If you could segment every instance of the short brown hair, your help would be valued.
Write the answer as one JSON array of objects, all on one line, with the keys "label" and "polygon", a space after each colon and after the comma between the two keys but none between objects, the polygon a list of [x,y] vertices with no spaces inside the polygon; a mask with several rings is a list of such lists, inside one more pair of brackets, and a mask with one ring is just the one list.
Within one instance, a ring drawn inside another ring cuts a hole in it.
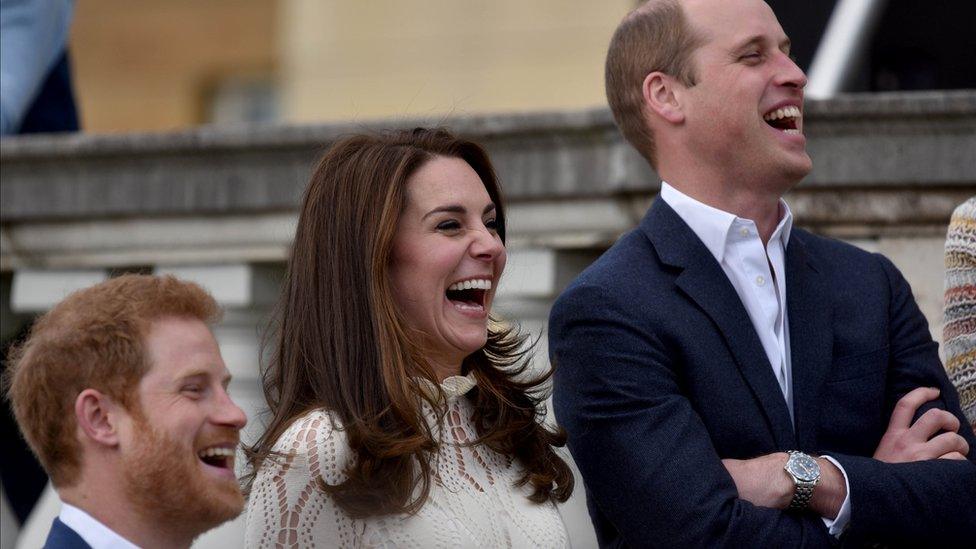
[{"label": "short brown hair", "polygon": [[652,0],[628,14],[615,31],[608,49],[605,68],[605,83],[607,98],[617,124],[624,136],[652,165],[656,167],[655,145],[652,132],[644,119],[642,85],[647,75],[657,71],[673,76],[687,86],[695,85],[696,75],[690,54],[701,44],[701,38],[693,31],[679,2],[675,0]]},{"label": "short brown hair", "polygon": [[130,411],[141,412],[135,388],[149,368],[144,339],[152,321],[170,316],[195,318],[212,325],[220,319],[220,308],[212,297],[198,285],[167,276],[130,275],[121,276],[73,293],[36,321],[24,343],[11,349],[6,375],[7,393],[18,424],[26,440],[57,487],[69,486],[77,482],[80,471],[80,447],[75,437],[76,427],[74,404],[78,394],[86,388],[94,388],[106,394]]}]

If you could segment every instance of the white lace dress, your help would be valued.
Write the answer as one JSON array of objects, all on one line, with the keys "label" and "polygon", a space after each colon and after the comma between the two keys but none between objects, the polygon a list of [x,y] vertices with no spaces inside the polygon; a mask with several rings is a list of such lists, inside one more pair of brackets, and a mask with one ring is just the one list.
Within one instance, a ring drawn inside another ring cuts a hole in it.
[{"label": "white lace dress", "polygon": [[[514,484],[522,471],[518,464],[486,447],[463,445],[477,437],[472,420],[472,405],[463,395],[474,386],[474,378],[457,376],[444,380],[442,387],[448,396],[448,410],[443,423],[433,428],[442,441],[429,497],[416,515],[396,515],[363,519],[350,519],[315,483],[320,476],[327,484],[336,484],[345,479],[343,472],[352,455],[343,432],[333,414],[323,410],[313,411],[297,419],[275,444],[275,450],[290,456],[287,460],[268,461],[256,475],[247,508],[246,547],[381,547],[444,548],[569,547],[567,533],[557,509],[552,503],[536,504],[527,499],[529,487],[516,488]],[[437,421],[433,410],[424,409],[429,422]]]}]

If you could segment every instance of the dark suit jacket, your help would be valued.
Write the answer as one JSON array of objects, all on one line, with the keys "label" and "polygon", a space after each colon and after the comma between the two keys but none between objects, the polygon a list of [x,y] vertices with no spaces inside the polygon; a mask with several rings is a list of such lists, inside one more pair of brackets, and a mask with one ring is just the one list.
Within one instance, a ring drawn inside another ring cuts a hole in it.
[{"label": "dark suit jacket", "polygon": [[62,522],[57,518],[55,518],[48,536],[44,545],[44,549],[90,549],[90,547],[77,533]]},{"label": "dark suit jacket", "polygon": [[[787,300],[794,399],[795,426],[751,320],[723,270],[696,235],[663,200],[656,200],[638,228],[627,234],[574,281],[555,303],[550,316],[550,356],[555,367],[554,402],[557,419],[569,433],[569,446],[584,479],[590,512],[601,546],[718,547],[819,547],[836,543],[818,516],[758,507],[740,499],[721,458],[744,459],[792,449],[835,457],[849,476],[852,518],[844,540],[914,544],[940,539],[951,544],[976,531],[976,463],[941,460],[892,465],[871,459],[897,400],[916,386],[937,386],[943,391],[935,404],[963,418],[956,394],[946,377],[926,323],[905,280],[887,258],[794,228],[786,250]],[[970,461],[976,457],[976,439],[964,420],[961,432],[971,444]]]}]

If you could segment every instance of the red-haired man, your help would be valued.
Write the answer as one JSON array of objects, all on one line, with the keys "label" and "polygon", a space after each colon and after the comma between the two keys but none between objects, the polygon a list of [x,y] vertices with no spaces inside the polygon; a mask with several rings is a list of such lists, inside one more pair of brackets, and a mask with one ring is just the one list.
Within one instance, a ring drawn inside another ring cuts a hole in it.
[{"label": "red-haired man", "polygon": [[26,341],[11,353],[8,394],[20,429],[49,476],[64,505],[49,534],[45,547],[188,547],[198,535],[240,514],[244,503],[234,472],[234,457],[246,414],[231,401],[226,390],[230,377],[210,328],[221,316],[216,302],[201,287],[169,277],[125,275],[72,294],[37,321]]}]

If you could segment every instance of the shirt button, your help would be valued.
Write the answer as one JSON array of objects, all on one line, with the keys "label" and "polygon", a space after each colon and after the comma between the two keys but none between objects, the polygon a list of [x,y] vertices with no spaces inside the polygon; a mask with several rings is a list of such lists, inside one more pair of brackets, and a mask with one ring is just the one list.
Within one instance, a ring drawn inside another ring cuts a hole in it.
[{"label": "shirt button", "polygon": [[742,236],[747,236],[749,235],[749,231],[747,228],[743,227],[739,229],[739,231]]},{"label": "shirt button", "polygon": [[761,275],[760,275],[756,277],[755,281],[758,286],[763,286],[765,283],[765,278]]}]

